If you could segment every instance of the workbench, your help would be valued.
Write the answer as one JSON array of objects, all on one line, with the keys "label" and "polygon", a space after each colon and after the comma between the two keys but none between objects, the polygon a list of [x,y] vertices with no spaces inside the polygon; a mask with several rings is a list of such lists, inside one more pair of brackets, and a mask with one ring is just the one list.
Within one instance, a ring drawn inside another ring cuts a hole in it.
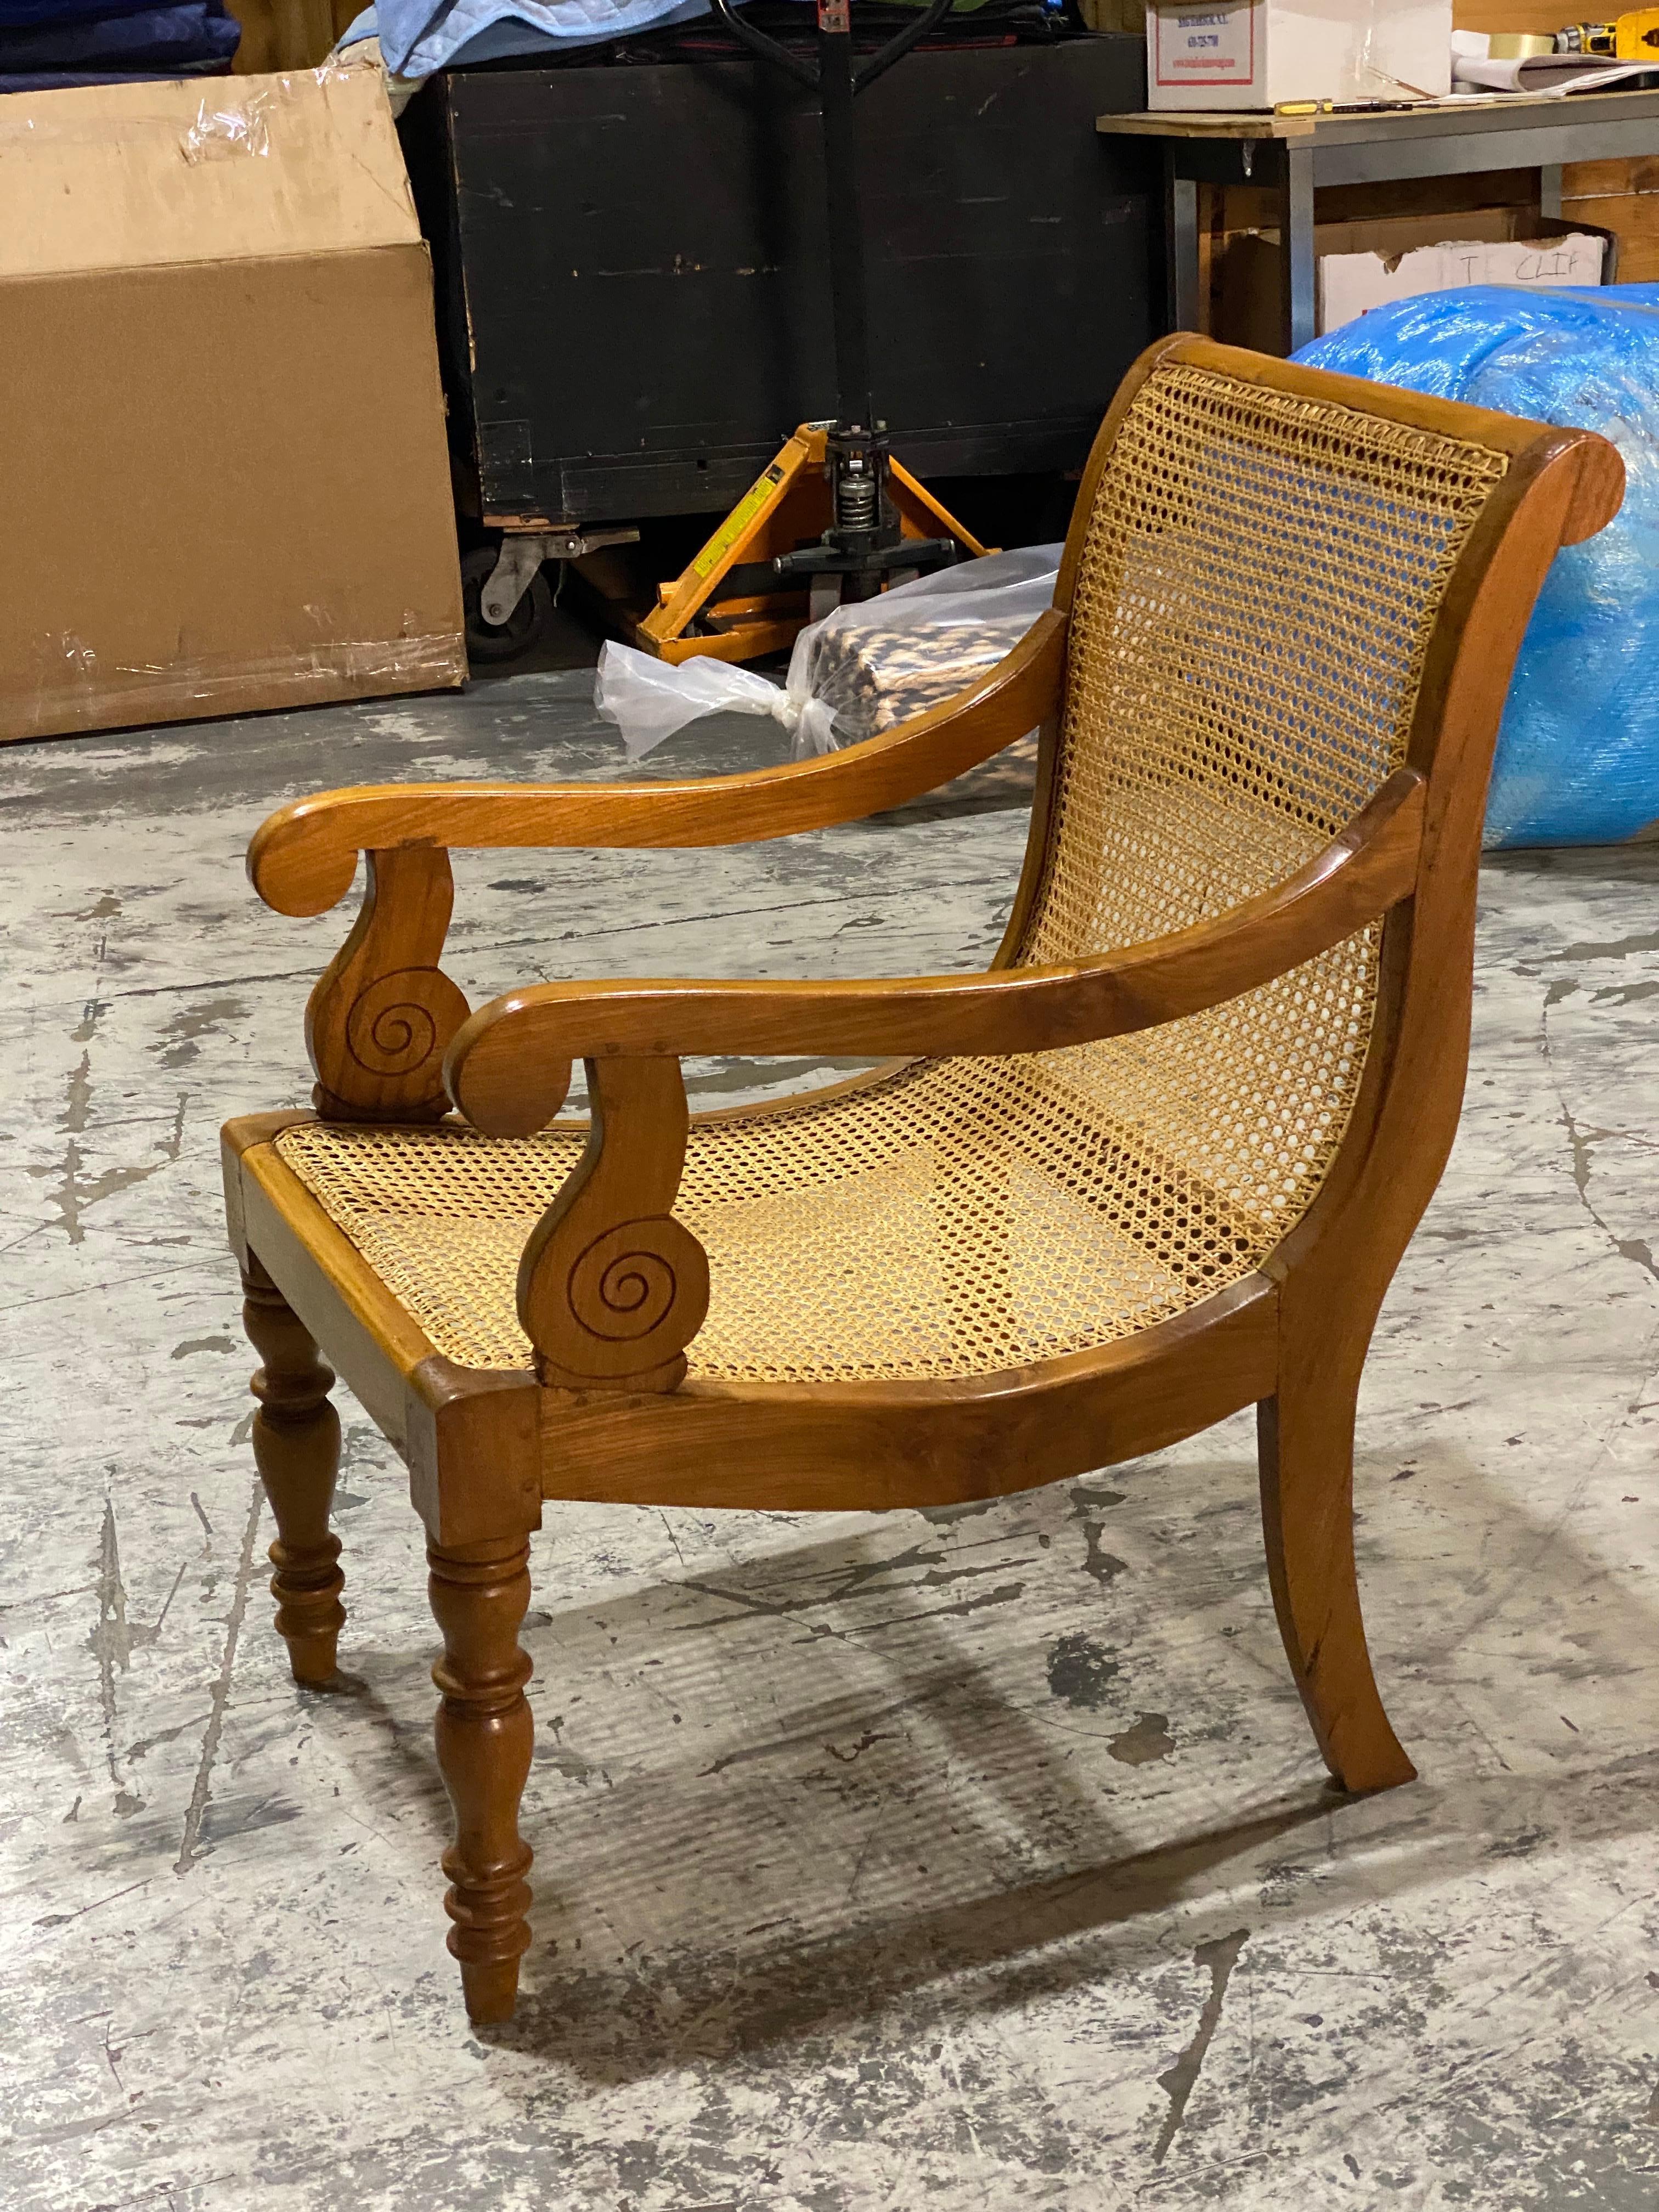
[{"label": "workbench", "polygon": [[1404,110],[1298,117],[1254,112],[1103,113],[1096,126],[1103,136],[1161,141],[1164,164],[1168,328],[1203,327],[1199,242],[1200,185],[1257,185],[1279,193],[1285,352],[1292,354],[1316,337],[1315,196],[1318,188],[1534,167],[1540,172],[1540,213],[1559,216],[1564,163],[1650,156],[1659,152],[1659,91],[1637,90],[1554,97],[1500,94],[1489,100],[1437,102]]}]

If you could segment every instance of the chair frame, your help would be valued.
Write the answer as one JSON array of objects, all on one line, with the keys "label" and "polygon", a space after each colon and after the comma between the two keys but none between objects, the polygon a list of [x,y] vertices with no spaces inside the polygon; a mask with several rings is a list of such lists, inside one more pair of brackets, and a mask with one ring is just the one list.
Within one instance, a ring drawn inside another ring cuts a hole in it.
[{"label": "chair frame", "polygon": [[[428,1537],[432,1605],[444,1638],[436,1746],[457,1820],[446,1904],[471,2018],[500,2021],[514,2009],[530,1895],[516,1814],[532,1746],[519,1627],[529,1601],[528,1541],[546,1498],[805,1510],[937,1505],[1005,1494],[1152,1452],[1256,1405],[1265,1545],[1277,1620],[1321,1752],[1346,1789],[1381,1790],[1414,1776],[1381,1705],[1364,1635],[1352,1547],[1352,1454],[1357,1388],[1380,1304],[1450,1152],[1468,1066],[1477,868],[1486,780],[1504,699],[1533,601],[1555,551],[1599,530],[1618,508],[1624,471],[1606,441],[1175,336],[1143,354],[1115,397],[1084,476],[1053,606],[1013,653],[968,691],[854,749],[747,775],[655,784],[381,786],[320,794],[272,816],[249,849],[253,884],[279,912],[319,914],[345,895],[364,854],[368,890],[354,929],[312,995],[306,1026],[324,1119],[432,1123],[453,1103],[483,1130],[521,1135],[547,1125],[581,1056],[593,1109],[586,1154],[526,1248],[519,1305],[537,1364],[515,1373],[465,1370],[441,1357],[273,1147],[298,1114],[246,1117],[225,1129],[227,1210],[260,1368],[253,1443],[277,1526],[272,1588],[296,1679],[321,1685],[333,1674],[343,1581],[329,1516],[339,1447],[326,1356],[403,1457]],[[684,1354],[707,1307],[707,1261],[672,1210],[690,1127],[679,1058],[704,1053],[1018,1054],[1147,1028],[1230,999],[1304,961],[1383,916],[1376,1019],[1356,1103],[1331,1170],[1304,1216],[1249,1277],[1130,1338],[1014,1371],[959,1380],[796,1384],[686,1380]],[[1010,967],[1042,879],[1056,771],[1069,615],[1094,494],[1122,418],[1147,376],[1173,361],[1492,447],[1510,456],[1459,558],[1432,632],[1405,763],[1312,864],[1266,896],[1153,944],[1049,969]],[[1041,724],[1043,734],[1027,857],[1002,948],[985,975],[838,983],[649,982],[540,985],[472,1013],[439,965],[453,898],[448,850],[465,847],[681,847],[757,841],[866,817],[935,788]],[[599,1245],[612,1264],[596,1285],[578,1265]],[[616,1334],[631,1300],[644,1314],[635,1336]]]}]

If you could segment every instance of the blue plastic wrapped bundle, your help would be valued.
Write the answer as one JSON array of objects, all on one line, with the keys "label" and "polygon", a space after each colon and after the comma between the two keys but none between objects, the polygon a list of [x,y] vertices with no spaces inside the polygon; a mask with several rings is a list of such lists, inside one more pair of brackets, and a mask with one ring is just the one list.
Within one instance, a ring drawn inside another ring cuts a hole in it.
[{"label": "blue plastic wrapped bundle", "polygon": [[1489,848],[1610,843],[1629,840],[1659,823],[1659,285],[1627,285],[1580,291],[1481,287],[1418,297],[1374,310],[1301,351],[1297,359],[1316,366],[1555,423],[1595,428],[1619,447],[1628,476],[1621,511],[1603,532],[1558,555],[1526,635],[1500,732],[1485,836]]}]

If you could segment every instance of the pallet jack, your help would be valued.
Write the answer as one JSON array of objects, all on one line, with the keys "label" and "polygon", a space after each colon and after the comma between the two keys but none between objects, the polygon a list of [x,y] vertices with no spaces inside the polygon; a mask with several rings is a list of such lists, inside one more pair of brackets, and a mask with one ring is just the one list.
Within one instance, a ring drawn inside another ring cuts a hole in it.
[{"label": "pallet jack", "polygon": [[627,629],[634,645],[673,664],[702,654],[736,663],[786,648],[802,628],[844,601],[865,601],[884,587],[987,550],[890,455],[885,424],[874,416],[867,332],[864,248],[858,201],[854,100],[948,14],[954,0],[934,0],[864,64],[854,64],[849,0],[817,0],[817,62],[809,61],[753,26],[726,0],[712,0],[715,14],[741,43],[818,93],[825,168],[830,289],[838,403],[834,422],[803,423],[677,580],[660,585],[657,606]]}]

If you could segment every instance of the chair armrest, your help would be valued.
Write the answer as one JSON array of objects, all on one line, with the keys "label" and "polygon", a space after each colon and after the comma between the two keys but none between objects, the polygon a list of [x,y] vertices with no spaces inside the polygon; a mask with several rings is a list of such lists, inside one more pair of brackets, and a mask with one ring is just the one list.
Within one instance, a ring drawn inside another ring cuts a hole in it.
[{"label": "chair armrest", "polygon": [[1051,608],[1012,651],[972,686],[929,711],[845,750],[750,774],[691,781],[600,784],[368,785],[318,794],[281,810],[265,821],[250,844],[247,866],[253,885],[268,905],[291,916],[319,914],[337,902],[352,884],[359,854],[405,848],[694,847],[758,841],[823,827],[884,811],[945,783],[1042,723],[1059,704],[1066,659],[1066,617]]},{"label": "chair armrest", "polygon": [[1285,882],[1215,918],[1141,945],[1065,965],[1002,969],[980,975],[806,984],[714,981],[546,984],[505,996],[472,1015],[453,1038],[444,1066],[449,1097],[475,1126],[497,1135],[528,1135],[550,1121],[565,1097],[572,1060],[696,1054],[996,1055],[1054,1049],[1159,1025],[1242,994],[1328,950],[1413,891],[1423,829],[1425,784],[1415,769],[1397,769],[1340,835]]}]

